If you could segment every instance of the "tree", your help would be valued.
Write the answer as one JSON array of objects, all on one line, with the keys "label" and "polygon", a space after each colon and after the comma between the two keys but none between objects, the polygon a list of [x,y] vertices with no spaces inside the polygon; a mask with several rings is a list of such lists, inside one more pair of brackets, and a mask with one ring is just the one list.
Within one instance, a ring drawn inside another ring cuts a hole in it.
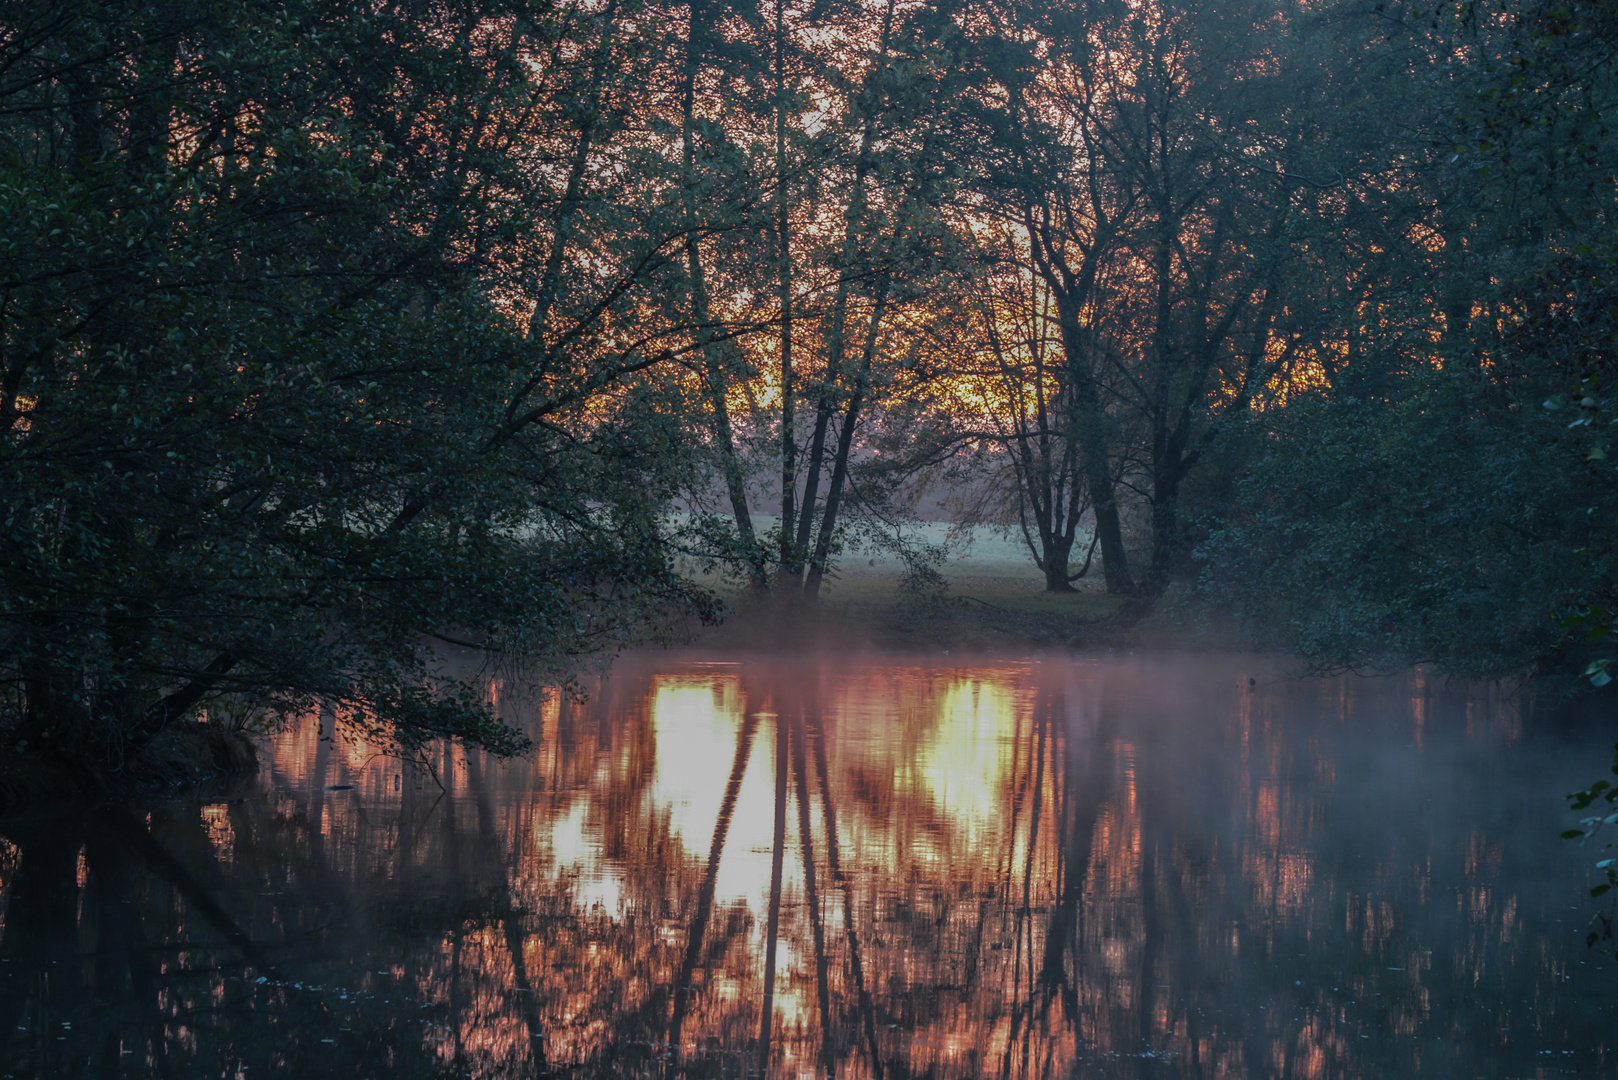
[{"label": "tree", "polygon": [[[1612,146],[1604,131],[1614,102],[1607,11],[1598,4],[1569,10],[1526,4],[1451,8],[1393,19],[1337,12],[1319,30],[1336,40],[1333,80],[1341,112],[1333,135],[1342,195],[1330,203],[1309,257],[1344,285],[1312,345],[1323,381],[1265,421],[1264,449],[1247,469],[1236,504],[1201,552],[1209,594],[1238,602],[1250,627],[1267,637],[1295,640],[1323,666],[1397,666],[1424,659],[1473,676],[1518,676],[1591,661],[1590,643],[1567,638],[1556,622],[1601,610],[1612,517],[1598,424],[1567,425],[1580,400],[1599,410],[1602,393],[1565,393],[1598,373],[1611,355],[1602,335],[1612,291],[1594,242],[1610,232]],[[1354,275],[1336,273],[1344,243],[1365,257]]]},{"label": "tree", "polygon": [[[704,437],[718,466],[735,535],[710,539],[760,590],[770,576],[779,594],[816,598],[850,512],[864,513],[884,504],[885,474],[861,467],[889,410],[914,388],[930,342],[927,313],[935,307],[964,223],[950,215],[967,142],[961,91],[974,78],[952,10],[935,6],[781,5],[768,11],[691,4],[675,18],[685,62],[677,80],[679,145],[688,244],[684,284],[693,323],[725,336],[722,346],[704,345]],[[767,544],[754,535],[749,486],[779,481],[780,519]]]},{"label": "tree", "polygon": [[[1072,396],[1074,388],[1060,341],[1049,291],[1041,277],[1029,272],[1027,256],[1003,261],[982,279],[971,333],[979,345],[957,368],[955,383],[960,393],[951,410],[994,452],[981,455],[989,475],[977,479],[984,493],[979,506],[966,516],[1016,526],[1049,592],[1068,592],[1089,571],[1101,533],[1096,529],[1081,568],[1072,572],[1069,563],[1089,504]],[[989,250],[1016,251],[1015,235],[1003,235]]]},{"label": "tree", "polygon": [[[1280,165],[1292,154],[1300,126],[1287,114],[1271,8],[1167,3],[1130,7],[1082,3],[1058,8],[1010,9],[1000,63],[1002,151],[987,199],[996,214],[1020,227],[1026,239],[1007,252],[1046,288],[1065,363],[1052,371],[1064,436],[1074,446],[1091,502],[1109,591],[1132,595],[1135,615],[1148,611],[1186,561],[1189,526],[1179,506],[1187,479],[1293,357],[1282,317],[1298,186]],[[1150,520],[1148,562],[1140,574],[1125,546],[1124,517],[1132,498]]]},{"label": "tree", "polygon": [[[473,679],[453,678],[433,652],[462,642],[562,672],[578,653],[618,646],[637,618],[710,607],[672,568],[660,508],[677,483],[679,427],[660,419],[677,408],[659,382],[638,377],[684,352],[680,328],[647,320],[677,248],[643,189],[605,192],[593,167],[630,106],[639,47],[614,4],[589,10],[494,3],[453,9],[409,2],[363,12],[323,3],[140,6],[65,2],[1,7],[5,74],[1,83],[0,382],[0,586],[5,600],[0,665],[9,694],[0,726],[2,744],[110,776],[188,714],[236,699],[290,709],[318,699],[405,749],[447,735],[509,753],[526,741],[491,714]],[[598,224],[616,194],[614,229]]]}]

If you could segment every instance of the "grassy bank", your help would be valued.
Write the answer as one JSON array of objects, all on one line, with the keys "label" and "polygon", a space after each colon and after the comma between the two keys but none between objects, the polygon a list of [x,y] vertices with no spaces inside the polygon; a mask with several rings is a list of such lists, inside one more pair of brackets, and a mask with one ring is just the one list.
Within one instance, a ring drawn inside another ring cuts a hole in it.
[{"label": "grassy bank", "polygon": [[[1048,594],[1042,577],[1019,540],[1003,537],[989,530],[978,530],[969,543],[952,545],[942,569],[947,586],[940,592],[920,595],[903,587],[904,564],[896,556],[877,552],[852,552],[824,583],[819,604],[808,610],[777,597],[753,598],[739,582],[705,578],[703,583],[724,593],[733,612],[724,624],[698,634],[698,644],[728,647],[805,644],[908,649],[957,648],[981,650],[1076,647],[1112,642],[1122,636],[1109,619],[1122,601],[1103,592],[1099,572],[1076,583],[1076,593]],[[919,527],[938,534],[924,539],[941,543],[947,527],[930,524]]]}]

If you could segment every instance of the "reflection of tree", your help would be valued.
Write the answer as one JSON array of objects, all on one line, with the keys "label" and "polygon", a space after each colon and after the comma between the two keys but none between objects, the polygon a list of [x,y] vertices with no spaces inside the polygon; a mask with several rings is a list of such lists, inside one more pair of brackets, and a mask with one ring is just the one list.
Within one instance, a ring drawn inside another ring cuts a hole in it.
[{"label": "reflection of tree", "polygon": [[[836,814],[827,762],[826,739],[817,700],[807,714],[822,799],[822,811],[825,828],[829,873],[840,890],[846,942],[849,954],[850,970],[855,986],[860,1024],[865,1038],[865,1048],[877,1080],[883,1080],[882,1061],[876,1040],[873,1002],[866,983],[858,933],[854,921],[854,895],[851,881],[842,868]],[[799,797],[808,802],[808,793],[801,793]]]},{"label": "reflection of tree", "polygon": [[[82,988],[76,984],[81,971],[77,949],[75,872],[83,836],[82,819],[23,823],[6,829],[6,839],[16,846],[18,858],[12,880],[0,956],[6,966],[0,989],[0,1048],[11,1047],[12,1053],[0,1056],[33,1064],[37,1073],[62,1070],[63,1064],[47,1026],[50,1019],[72,1014]],[[27,1042],[17,1037],[18,1030],[27,1030]]]},{"label": "reflection of tree", "polygon": [[[1334,811],[1335,774],[1372,718],[1410,703],[1361,686],[1358,716],[1295,727],[1287,716],[1338,716],[1338,698],[1305,684],[1199,702],[1128,673],[1054,663],[887,672],[787,661],[725,671],[625,667],[588,706],[546,700],[533,720],[546,745],[532,762],[498,763],[456,751],[417,768],[300,730],[286,733],[264,784],[211,807],[185,801],[0,827],[13,853],[0,869],[8,899],[0,955],[0,1057],[14,1075],[233,1075],[238,1064],[312,1076],[359,1076],[383,1061],[394,1076],[625,1075],[663,1068],[697,1078],[757,1070],[767,1046],[772,1076],[810,1070],[885,1077],[1233,1076],[1405,1074],[1414,1060],[1456,1064],[1450,1031],[1429,1022],[1457,999],[1540,1002],[1536,1023],[1567,1041],[1590,1032],[1524,923],[1516,882],[1531,873],[1484,815],[1450,838],[1398,833],[1398,866],[1425,867],[1416,878],[1361,859],[1420,804]],[[675,829],[666,791],[670,726],[655,716],[656,688],[671,677],[706,689],[726,750],[704,775],[722,796],[695,852]],[[783,963],[768,1011],[761,1008],[772,943]],[[722,879],[741,865],[760,875],[740,897]],[[743,836],[771,837],[770,859],[752,862]],[[1512,1016],[1478,1008],[1477,1032]],[[980,740],[963,755],[944,744],[965,732]],[[1432,940],[1460,941],[1452,958],[1430,955]],[[783,870],[776,906],[766,877],[777,858]],[[1445,721],[1425,703],[1428,738]],[[762,729],[778,753],[752,752]]]},{"label": "reflection of tree", "polygon": [[771,864],[762,996],[758,1041],[761,1063],[767,1067],[773,1039],[775,991],[777,972],[777,951],[782,895],[786,818],[788,741],[778,715],[775,722],[776,739],[774,776],[775,788]]},{"label": "reflection of tree", "polygon": [[666,1042],[673,1047],[681,1047],[680,1035],[691,992],[691,979],[704,943],[712,907],[719,864],[750,752],[753,735],[757,725],[757,715],[744,716],[739,729],[736,751],[717,821],[705,871],[697,901],[696,912],[687,931],[684,957],[674,985],[674,1004]]}]

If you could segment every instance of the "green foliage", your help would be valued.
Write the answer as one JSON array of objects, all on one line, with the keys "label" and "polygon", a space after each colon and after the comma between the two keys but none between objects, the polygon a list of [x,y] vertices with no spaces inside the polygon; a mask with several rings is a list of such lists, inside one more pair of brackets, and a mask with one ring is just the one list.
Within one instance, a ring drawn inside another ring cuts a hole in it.
[{"label": "green foliage", "polygon": [[1283,421],[1267,432],[1236,491],[1237,507],[1199,549],[1204,595],[1235,612],[1265,641],[1294,645],[1325,668],[1387,669],[1425,660],[1471,676],[1497,677],[1522,673],[1558,644],[1557,607],[1580,586],[1585,570],[1573,553],[1590,541],[1589,478],[1565,465],[1569,432],[1541,412],[1523,410],[1481,372],[1434,371],[1409,378],[1399,399],[1368,400],[1343,394],[1314,394],[1291,404]]},{"label": "green foliage", "polygon": [[[1320,143],[1340,191],[1316,206],[1319,233],[1305,245],[1305,258],[1319,268],[1321,320],[1311,342],[1317,378],[1257,421],[1232,504],[1209,515],[1211,531],[1200,549],[1203,596],[1232,611],[1262,640],[1299,647],[1323,668],[1389,668],[1426,660],[1449,672],[1492,678],[1550,674],[1568,691],[1582,675],[1598,688],[1613,680],[1608,647],[1618,609],[1618,494],[1611,470],[1618,313],[1618,262],[1613,259],[1618,81],[1611,47],[1618,9],[1608,1],[1527,0],[1376,12],[1382,25],[1357,30],[1355,9],[1338,8],[1311,30],[1315,42],[1346,44],[1349,63],[1335,63],[1336,105],[1325,111]],[[1615,797],[1605,780],[1572,797],[1578,810]],[[1604,859],[1596,897],[1612,891],[1615,863]],[[1618,819],[1591,818],[1576,839]],[[1609,913],[1594,940],[1612,934]]]},{"label": "green foliage", "polygon": [[1351,46],[1376,81],[1341,79],[1346,92],[1323,132],[1327,155],[1366,163],[1379,143],[1392,157],[1380,171],[1339,169],[1343,191],[1318,205],[1320,231],[1304,248],[1328,283],[1312,347],[1322,381],[1259,419],[1234,505],[1221,511],[1201,552],[1207,594],[1240,607],[1248,625],[1267,640],[1296,640],[1322,666],[1379,668],[1426,660],[1468,676],[1511,677],[1538,670],[1578,671],[1595,661],[1592,617],[1612,609],[1618,503],[1605,462],[1607,427],[1588,416],[1611,377],[1616,282],[1601,238],[1612,234],[1614,143],[1606,135],[1618,86],[1602,30],[1611,28],[1610,4],[1466,6],[1386,25]]},{"label": "green foliage", "polygon": [[[508,147],[531,130],[507,105],[542,101],[555,128],[577,121],[568,87],[545,86],[525,57],[557,41],[542,9],[404,4],[360,11],[339,3],[63,3],[1,3],[0,160],[0,600],[1,745],[114,771],[171,723],[217,696],[254,695],[272,710],[334,702],[347,721],[407,750],[444,735],[509,754],[526,741],[491,715],[472,681],[450,675],[439,655],[466,641],[562,678],[577,654],[623,646],[635,622],[677,609],[712,611],[673,571],[659,511],[674,485],[671,427],[634,423],[636,357],[605,364],[582,343],[567,349],[518,331],[490,254],[504,245],[516,270],[530,264],[556,200]],[[579,281],[562,314],[597,303]],[[527,25],[531,37],[501,36],[500,25]]]},{"label": "green foliage", "polygon": [[[1603,831],[1618,825],[1618,786],[1601,779],[1584,790],[1570,794],[1568,798],[1572,811],[1585,811],[1595,805],[1601,812],[1581,819],[1582,828],[1565,830],[1562,834],[1563,839],[1578,841],[1581,846]],[[1614,957],[1618,960],[1618,948],[1615,944],[1614,925],[1615,908],[1618,904],[1618,859],[1605,858],[1595,864],[1605,880],[1590,889],[1591,898],[1611,897],[1606,910],[1597,912],[1594,918],[1597,927],[1587,936],[1587,945],[1594,946],[1606,942],[1605,948],[1612,949]],[[1611,772],[1618,777],[1618,744],[1614,745],[1615,754]],[[1618,844],[1610,840],[1605,846],[1608,851]],[[1601,810],[1603,802],[1608,809]]]}]

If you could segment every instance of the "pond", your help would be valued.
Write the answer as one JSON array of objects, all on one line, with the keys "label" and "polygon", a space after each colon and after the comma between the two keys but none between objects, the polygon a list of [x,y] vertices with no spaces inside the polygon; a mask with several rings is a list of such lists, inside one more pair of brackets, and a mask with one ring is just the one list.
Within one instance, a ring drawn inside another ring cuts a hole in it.
[{"label": "pond", "polygon": [[1243,657],[704,656],[663,653],[624,657],[581,701],[490,686],[540,743],[535,757],[504,762],[446,747],[413,764],[331,736],[332,716],[317,716],[267,739],[261,774],[225,788],[0,824],[0,1077],[137,1077],[837,1076],[842,1077],[1533,1077],[1618,1075],[1618,971],[1586,948],[1594,854],[1556,839],[1569,822],[1562,795],[1598,775],[1614,733],[1533,721],[1512,697],[1409,676],[1306,680]]}]

